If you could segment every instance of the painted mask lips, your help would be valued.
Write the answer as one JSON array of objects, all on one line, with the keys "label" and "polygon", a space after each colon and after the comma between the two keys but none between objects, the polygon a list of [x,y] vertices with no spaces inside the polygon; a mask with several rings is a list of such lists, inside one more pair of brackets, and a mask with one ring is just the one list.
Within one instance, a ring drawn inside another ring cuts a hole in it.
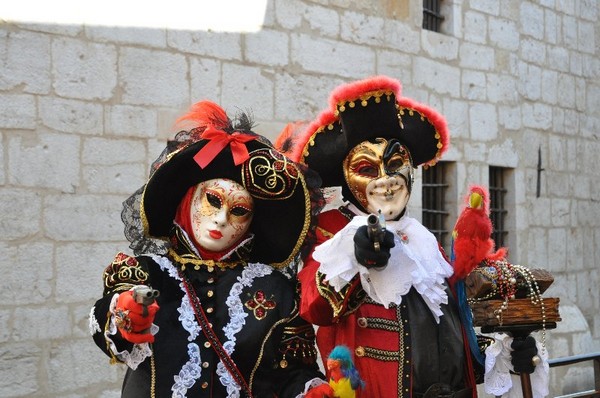
[{"label": "painted mask lips", "polygon": [[210,230],[209,233],[210,237],[214,239],[219,239],[223,236],[221,232],[217,230]]}]

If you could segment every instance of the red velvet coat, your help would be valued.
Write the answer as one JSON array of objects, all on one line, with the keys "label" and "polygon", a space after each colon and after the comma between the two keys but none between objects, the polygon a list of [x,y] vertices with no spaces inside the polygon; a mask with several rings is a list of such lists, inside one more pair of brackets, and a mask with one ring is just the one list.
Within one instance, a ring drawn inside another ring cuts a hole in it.
[{"label": "red velvet coat", "polygon": [[[375,302],[366,296],[357,277],[341,291],[337,292],[326,283],[318,269],[320,264],[310,256],[305,260],[305,266],[299,274],[301,285],[301,317],[319,326],[317,333],[317,344],[324,361],[335,345],[347,345],[354,353],[355,365],[366,384],[365,389],[357,393],[357,397],[403,397],[420,396],[433,384],[444,383],[454,391],[460,391],[457,397],[477,396],[471,387],[475,385],[470,356],[464,342],[463,331],[451,292],[448,288],[449,304],[442,306],[443,315],[438,324],[419,294],[413,289],[403,297],[401,305],[387,308]],[[349,219],[337,209],[320,214],[317,245],[330,238],[348,223]]]}]

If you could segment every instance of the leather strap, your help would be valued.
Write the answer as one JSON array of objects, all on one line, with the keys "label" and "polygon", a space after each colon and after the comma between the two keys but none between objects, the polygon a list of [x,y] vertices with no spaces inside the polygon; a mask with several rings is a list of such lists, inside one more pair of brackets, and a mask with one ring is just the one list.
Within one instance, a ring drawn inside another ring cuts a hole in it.
[{"label": "leather strap", "polygon": [[252,393],[247,383],[232,359],[226,351],[210,325],[202,306],[193,288],[183,273],[179,269],[179,274],[182,280],[198,322],[205,336],[219,357],[221,361],[239,386],[241,387],[249,398],[252,398]]}]

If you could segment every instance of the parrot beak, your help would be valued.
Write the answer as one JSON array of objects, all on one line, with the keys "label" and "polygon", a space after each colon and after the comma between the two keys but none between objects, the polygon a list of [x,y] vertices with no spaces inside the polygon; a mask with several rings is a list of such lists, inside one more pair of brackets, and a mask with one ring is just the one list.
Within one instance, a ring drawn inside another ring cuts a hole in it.
[{"label": "parrot beak", "polygon": [[477,209],[481,208],[483,204],[483,197],[479,194],[475,192],[474,192],[470,194],[469,203],[469,207]]}]

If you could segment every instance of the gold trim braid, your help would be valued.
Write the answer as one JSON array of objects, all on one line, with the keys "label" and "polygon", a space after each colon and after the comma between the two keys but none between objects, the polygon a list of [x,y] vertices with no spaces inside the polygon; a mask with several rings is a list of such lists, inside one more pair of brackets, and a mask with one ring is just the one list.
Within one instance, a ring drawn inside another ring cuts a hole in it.
[{"label": "gold trim braid", "polygon": [[231,262],[218,261],[207,259],[208,260],[200,259],[193,254],[185,255],[180,255],[171,248],[169,248],[168,255],[173,258],[177,264],[180,264],[182,270],[185,270],[187,265],[192,265],[197,270],[203,266],[209,268],[213,267],[217,267],[221,269],[232,269],[240,265],[246,265],[247,261],[243,260],[239,260]]},{"label": "gold trim braid", "polygon": [[105,295],[129,290],[135,285],[145,284],[148,280],[149,276],[148,272],[141,267],[137,259],[124,253],[118,252],[113,261],[103,272],[104,292]]}]

